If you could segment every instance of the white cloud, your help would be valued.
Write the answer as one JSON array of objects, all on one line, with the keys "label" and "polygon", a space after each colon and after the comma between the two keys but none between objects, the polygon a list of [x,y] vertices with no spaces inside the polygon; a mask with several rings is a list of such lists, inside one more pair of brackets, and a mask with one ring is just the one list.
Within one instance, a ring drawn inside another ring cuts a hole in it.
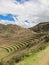
[{"label": "white cloud", "polygon": [[[35,24],[41,21],[41,22],[45,21],[49,21],[49,14],[48,16],[49,12],[49,0],[31,0],[26,2],[22,4],[17,3],[16,0],[0,0],[0,14],[5,15],[9,13],[14,15],[18,15],[18,19],[19,19],[16,23],[16,19],[14,18],[15,19],[15,23],[18,25],[19,25],[23,27],[30,27],[35,25]],[[31,23],[25,23],[24,20],[29,20],[30,22]],[[34,21],[37,22],[35,23],[31,22]],[[3,23],[2,20],[1,22]],[[6,25],[6,22],[5,23]]]},{"label": "white cloud", "polygon": [[13,22],[5,20],[1,20],[0,23],[1,25],[1,23],[6,25],[9,24],[16,24],[12,21]]}]

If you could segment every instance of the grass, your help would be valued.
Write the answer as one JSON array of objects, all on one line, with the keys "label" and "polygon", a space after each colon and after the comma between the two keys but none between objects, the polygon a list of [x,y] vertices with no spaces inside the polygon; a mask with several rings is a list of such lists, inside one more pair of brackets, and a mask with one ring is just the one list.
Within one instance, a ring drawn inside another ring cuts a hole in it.
[{"label": "grass", "polygon": [[7,51],[5,49],[1,48],[0,49],[0,59],[6,56],[7,55],[8,55]]},{"label": "grass", "polygon": [[30,56],[25,58],[24,61],[21,61],[18,63],[14,65],[36,65],[37,64],[39,59],[38,58],[36,55],[31,54]]},{"label": "grass", "polygon": [[[15,65],[42,65],[43,62],[44,62],[44,60],[42,61],[43,58],[47,59],[45,57],[47,57],[46,55],[49,54],[49,45],[47,45],[47,47],[45,47],[45,49],[41,50],[39,52],[37,52],[36,53],[34,52],[29,55],[29,56],[24,58],[24,60],[21,61],[19,63],[15,63]],[[49,65],[48,61],[46,62],[47,64],[45,64],[45,65]],[[42,61],[42,63],[40,64],[41,61]],[[48,58],[49,58],[49,55]],[[44,56],[45,55],[45,57]],[[44,65],[44,64],[43,65]]]},{"label": "grass", "polygon": [[38,63],[39,57],[38,59],[37,54],[33,55],[32,53],[29,57],[24,58],[24,60],[19,62],[19,63],[14,64],[16,65],[36,65]]}]

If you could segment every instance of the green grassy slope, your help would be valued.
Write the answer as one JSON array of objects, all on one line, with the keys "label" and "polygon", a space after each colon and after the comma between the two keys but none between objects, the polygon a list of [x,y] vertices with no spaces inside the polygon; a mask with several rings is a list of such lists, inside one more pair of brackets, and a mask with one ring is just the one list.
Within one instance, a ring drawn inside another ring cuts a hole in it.
[{"label": "green grassy slope", "polygon": [[17,65],[48,65],[49,61],[49,43],[48,45],[44,50],[40,50],[40,51],[35,53],[35,52],[30,53],[29,57],[25,57],[24,60],[20,61],[21,62],[14,64]]}]

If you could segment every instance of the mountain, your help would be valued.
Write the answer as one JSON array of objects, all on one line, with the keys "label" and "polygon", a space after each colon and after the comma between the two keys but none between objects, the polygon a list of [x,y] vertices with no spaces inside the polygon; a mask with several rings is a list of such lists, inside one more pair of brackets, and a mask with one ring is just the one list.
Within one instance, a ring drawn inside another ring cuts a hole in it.
[{"label": "mountain", "polygon": [[49,31],[49,22],[42,22],[44,23],[39,23],[39,24],[35,26],[30,28],[32,30],[36,32],[44,32]]},{"label": "mountain", "polygon": [[[2,65],[1,63],[3,63],[3,65],[4,65],[15,65],[10,63],[13,63],[18,62],[26,56],[28,56],[28,52],[29,53],[33,51],[37,51],[42,49],[45,48],[46,44],[47,45],[49,41],[49,31],[48,33],[49,29],[49,22],[44,22],[46,23],[40,23],[37,25],[31,28],[26,28],[28,29],[20,27],[16,25],[10,24],[6,25],[0,24],[0,61],[0,65]],[[42,32],[42,33],[41,34],[41,32]],[[45,32],[46,32],[46,33],[45,34]],[[1,53],[1,51],[2,51],[2,52]]]},{"label": "mountain", "polygon": [[[0,24],[0,41],[1,43],[0,44],[3,44],[5,45],[6,42],[6,44],[10,43],[9,44],[16,42],[15,43],[19,40],[28,38],[32,36],[35,32],[32,31],[28,29],[19,27],[19,26],[11,24],[6,25]],[[8,43],[8,41],[9,41],[9,42]],[[4,42],[4,43],[3,43],[3,42]]]}]

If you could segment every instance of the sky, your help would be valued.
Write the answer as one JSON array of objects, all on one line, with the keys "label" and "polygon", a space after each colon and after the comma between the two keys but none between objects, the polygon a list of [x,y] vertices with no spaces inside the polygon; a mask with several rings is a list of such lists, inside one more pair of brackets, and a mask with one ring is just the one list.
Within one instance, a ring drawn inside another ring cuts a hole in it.
[{"label": "sky", "polygon": [[49,0],[0,0],[0,23],[5,24],[14,24],[18,25],[22,27],[28,28],[33,26],[41,22],[49,22]]}]

